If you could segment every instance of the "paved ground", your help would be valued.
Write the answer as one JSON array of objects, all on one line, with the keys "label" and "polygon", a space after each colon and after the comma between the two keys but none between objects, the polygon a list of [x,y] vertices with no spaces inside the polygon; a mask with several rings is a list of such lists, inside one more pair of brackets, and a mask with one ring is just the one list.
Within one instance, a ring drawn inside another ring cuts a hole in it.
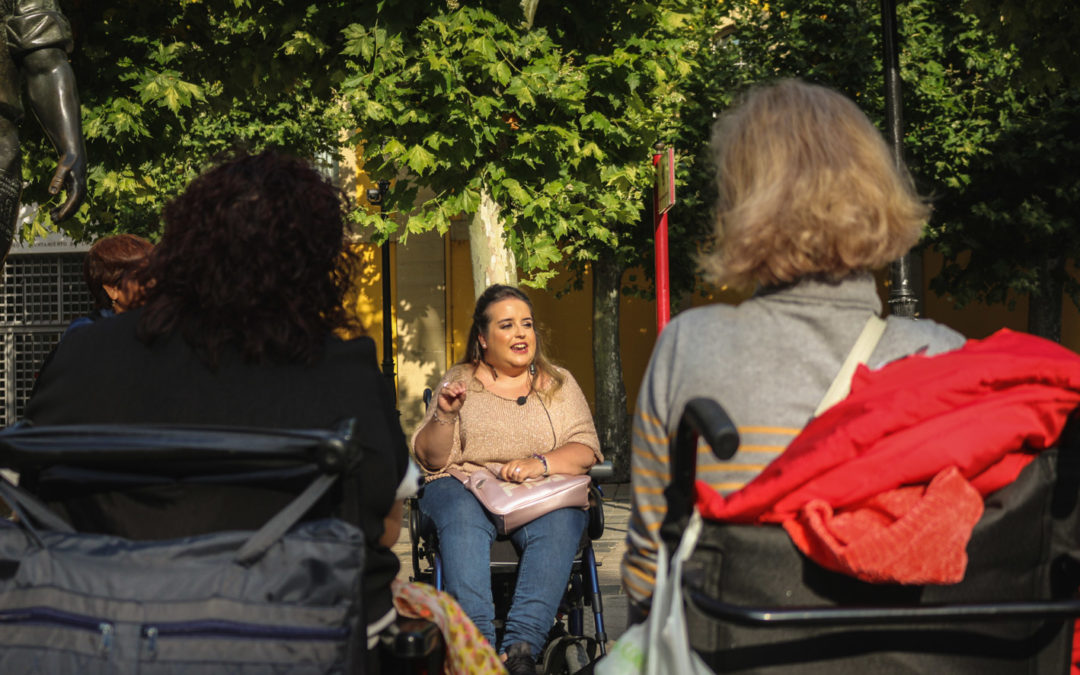
[{"label": "paved ground", "polygon": [[[604,610],[604,620],[609,640],[614,640],[626,630],[627,599],[621,587],[619,572],[619,566],[625,547],[625,540],[629,518],[631,489],[629,483],[604,484],[605,533],[593,545],[599,566],[598,571]],[[399,577],[407,580],[412,573],[411,549],[407,520],[393,549],[401,561],[401,570]],[[591,614],[585,626],[591,634],[594,630]]]}]

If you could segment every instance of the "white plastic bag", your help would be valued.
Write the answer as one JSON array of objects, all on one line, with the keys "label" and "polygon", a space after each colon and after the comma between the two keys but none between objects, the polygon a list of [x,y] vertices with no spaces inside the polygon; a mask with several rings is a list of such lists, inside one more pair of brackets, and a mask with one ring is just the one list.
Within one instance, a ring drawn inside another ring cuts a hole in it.
[{"label": "white plastic bag", "polygon": [[614,644],[607,654],[597,662],[594,668],[594,675],[645,675],[645,651],[648,634],[646,623],[634,625],[627,629]]},{"label": "white plastic bag", "polygon": [[614,645],[608,656],[597,662],[594,672],[599,675],[713,675],[711,671],[690,647],[687,633],[681,581],[683,563],[695,548],[702,526],[700,514],[695,510],[672,559],[669,573],[666,547],[662,545],[659,550],[655,588],[649,615],[645,623],[633,626],[624,633]]}]

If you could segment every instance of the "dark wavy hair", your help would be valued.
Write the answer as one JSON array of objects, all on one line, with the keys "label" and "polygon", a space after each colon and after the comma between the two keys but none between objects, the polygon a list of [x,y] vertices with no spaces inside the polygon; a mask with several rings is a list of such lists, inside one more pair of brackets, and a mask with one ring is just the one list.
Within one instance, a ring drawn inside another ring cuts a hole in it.
[{"label": "dark wavy hair", "polygon": [[101,238],[94,242],[84,260],[83,271],[84,280],[93,299],[96,309],[108,309],[114,305],[104,285],[121,287],[126,279],[147,263],[148,257],[153,248],[153,244],[147,240],[134,234],[119,234]]},{"label": "dark wavy hair", "polygon": [[139,327],[140,338],[147,342],[177,331],[209,367],[216,367],[225,347],[235,347],[248,362],[310,363],[317,359],[328,335],[337,328],[352,327],[342,304],[359,261],[345,240],[343,194],[307,163],[273,150],[252,155],[241,153],[201,174],[163,212],[165,231],[145,271],[145,304]]},{"label": "dark wavy hair", "polygon": [[477,299],[464,355],[457,364],[470,364],[475,368],[484,362],[484,351],[480,345],[480,336],[487,331],[491,318],[486,311],[493,304],[508,299],[516,299],[525,303],[533,316],[536,348],[533,362],[538,372],[545,375],[552,384],[545,389],[545,393],[550,396],[564,384],[564,377],[546,356],[543,348],[544,338],[543,331],[538,328],[532,303],[528,296],[518,288],[506,285],[495,284],[488,287]]}]

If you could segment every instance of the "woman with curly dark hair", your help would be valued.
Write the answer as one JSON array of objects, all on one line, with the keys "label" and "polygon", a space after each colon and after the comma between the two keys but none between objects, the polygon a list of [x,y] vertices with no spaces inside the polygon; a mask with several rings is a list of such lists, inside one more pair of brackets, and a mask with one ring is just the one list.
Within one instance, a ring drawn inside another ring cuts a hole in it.
[{"label": "woman with curly dark hair", "polygon": [[344,239],[342,196],[317,173],[298,160],[267,152],[224,164],[199,177],[164,209],[165,233],[144,274],[153,282],[145,294],[145,309],[139,323],[139,336],[149,342],[177,331],[210,367],[216,367],[227,345],[237,349],[246,362],[313,362],[322,353],[328,333],[347,324],[343,301],[357,260]]},{"label": "woman with curly dark hair", "polygon": [[[197,178],[164,211],[165,233],[140,276],[144,289],[143,306],[71,333],[60,345],[28,405],[26,416],[36,424],[118,423],[186,423],[288,428],[330,428],[351,417],[365,433],[365,451],[359,472],[360,524],[367,539],[364,603],[371,637],[393,619],[389,584],[398,571],[398,560],[390,550],[400,527],[400,500],[407,493],[408,452],[389,388],[376,363],[374,342],[368,337],[342,341],[333,332],[348,323],[342,304],[356,261],[345,241],[342,194],[305,162],[271,151],[229,159]],[[258,528],[294,496],[284,490],[231,486],[199,494],[197,487],[167,488],[112,491],[69,500],[65,508],[77,529],[143,539],[170,538],[212,531]],[[182,503],[183,519],[173,515]]]}]

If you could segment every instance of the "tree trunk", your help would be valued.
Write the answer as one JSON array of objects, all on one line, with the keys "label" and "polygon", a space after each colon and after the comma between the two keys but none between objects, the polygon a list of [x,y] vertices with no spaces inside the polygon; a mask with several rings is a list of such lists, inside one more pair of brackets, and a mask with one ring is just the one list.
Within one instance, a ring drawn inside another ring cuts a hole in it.
[{"label": "tree trunk", "polygon": [[1065,270],[1065,259],[1060,256],[1052,256],[1047,258],[1039,274],[1037,292],[1029,294],[1028,323],[1028,332],[1041,337],[1061,343],[1063,290]]},{"label": "tree trunk", "polygon": [[521,0],[521,5],[525,18],[525,24],[528,29],[532,28],[533,23],[539,0]]},{"label": "tree trunk", "polygon": [[506,243],[503,221],[500,217],[498,204],[494,201],[486,186],[481,191],[480,205],[469,228],[470,247],[474,285],[474,297],[479,297],[488,286],[495,283],[517,286],[516,262]]},{"label": "tree trunk", "polygon": [[595,400],[597,428],[604,457],[613,462],[616,481],[624,482],[629,480],[630,460],[630,438],[626,391],[623,380],[620,349],[619,326],[620,295],[623,267],[611,253],[601,253],[599,259],[592,263],[593,279],[593,350],[595,377]]}]

